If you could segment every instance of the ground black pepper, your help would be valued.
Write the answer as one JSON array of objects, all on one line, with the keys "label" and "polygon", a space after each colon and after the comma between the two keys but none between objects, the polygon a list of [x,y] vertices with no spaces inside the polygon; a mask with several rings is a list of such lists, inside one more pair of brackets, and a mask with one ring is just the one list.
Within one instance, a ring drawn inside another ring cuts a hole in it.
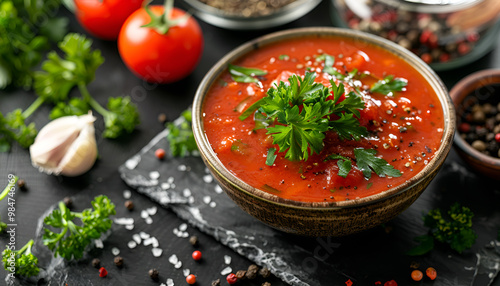
[{"label": "ground black pepper", "polygon": [[221,10],[226,14],[237,15],[245,17],[257,17],[269,15],[291,3],[297,0],[198,0],[201,2],[208,5]]}]

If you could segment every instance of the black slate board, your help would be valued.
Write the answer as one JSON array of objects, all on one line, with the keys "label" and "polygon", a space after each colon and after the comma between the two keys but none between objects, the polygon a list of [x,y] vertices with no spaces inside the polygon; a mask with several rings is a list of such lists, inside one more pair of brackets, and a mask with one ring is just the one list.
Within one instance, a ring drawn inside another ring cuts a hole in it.
[{"label": "black slate board", "polygon": [[[358,234],[342,238],[322,237],[313,238],[290,235],[266,226],[241,210],[219,189],[199,157],[173,158],[169,156],[161,162],[153,155],[157,148],[169,149],[165,129],[137,154],[120,167],[121,178],[131,187],[165,207],[170,209],[183,219],[259,265],[267,267],[284,282],[291,285],[342,285],[349,279],[356,285],[372,285],[378,281],[383,282],[394,279],[403,285],[410,282],[410,265],[417,263],[423,271],[429,266],[437,268],[439,280],[433,281],[423,281],[421,285],[490,285],[498,272],[500,260],[499,242],[495,240],[500,225],[499,188],[492,182],[473,174],[452,154],[436,178],[421,197],[407,210],[386,225]],[[471,208],[475,212],[474,229],[483,234],[470,251],[459,254],[442,245],[438,245],[431,253],[421,257],[411,257],[404,254],[414,245],[413,238],[427,233],[422,221],[422,214],[433,208],[447,209],[452,203],[457,201]],[[162,188],[162,184],[173,177],[175,188]],[[151,179],[150,173],[158,171],[159,178]],[[496,204],[486,203],[494,200]]]}]

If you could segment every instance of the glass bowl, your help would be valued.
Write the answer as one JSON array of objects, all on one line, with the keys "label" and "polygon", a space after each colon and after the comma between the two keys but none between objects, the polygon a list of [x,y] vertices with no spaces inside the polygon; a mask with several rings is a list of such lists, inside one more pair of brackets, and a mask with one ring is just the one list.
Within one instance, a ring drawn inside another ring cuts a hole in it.
[{"label": "glass bowl", "polygon": [[320,0],[269,0],[265,1],[247,0],[182,0],[188,7],[188,11],[207,23],[223,28],[234,30],[253,30],[269,28],[288,23],[301,17],[308,13],[322,1]]},{"label": "glass bowl", "polygon": [[492,49],[497,41],[500,29],[500,1],[496,0],[332,0],[332,20],[336,26],[346,27],[378,35],[397,43],[413,52],[437,71],[447,70],[461,66],[476,60]]}]

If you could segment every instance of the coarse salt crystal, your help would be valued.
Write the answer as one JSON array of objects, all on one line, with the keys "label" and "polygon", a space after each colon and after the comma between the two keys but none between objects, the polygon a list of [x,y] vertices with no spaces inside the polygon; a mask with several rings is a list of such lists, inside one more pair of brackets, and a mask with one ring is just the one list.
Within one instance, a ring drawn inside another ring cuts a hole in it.
[{"label": "coarse salt crystal", "polygon": [[190,273],[190,269],[186,269],[188,268],[184,269],[183,268],[183,273],[186,278]]},{"label": "coarse salt crystal", "polygon": [[145,219],[145,218],[149,217],[149,213],[145,210],[142,210],[141,213],[141,218]]},{"label": "coarse salt crystal", "polygon": [[116,256],[117,255],[121,254],[120,253],[120,251],[117,247],[113,247],[111,250],[111,253]]},{"label": "coarse salt crystal", "polygon": [[203,201],[205,204],[209,204],[211,201],[211,197],[209,196],[205,196],[203,197]]},{"label": "coarse salt crystal", "polygon": [[211,201],[213,202],[210,202],[209,206],[213,208],[217,207],[216,206],[216,202],[215,201]]},{"label": "coarse salt crystal", "polygon": [[189,204],[193,204],[195,200],[193,196],[192,196],[188,198],[188,202]]},{"label": "coarse salt crystal", "polygon": [[224,276],[230,274],[232,272],[232,268],[229,266],[227,267],[220,271],[222,272],[220,274]]},{"label": "coarse salt crystal", "polygon": [[124,190],[123,193],[123,197],[126,199],[130,199],[131,197],[131,191],[129,190]]},{"label": "coarse salt crystal", "polygon": [[142,240],[141,236],[138,234],[134,234],[133,236],[132,234],[132,239],[138,244],[140,244]]},{"label": "coarse salt crystal", "polygon": [[167,285],[165,286],[174,286],[174,284],[173,279],[169,278],[166,280]]},{"label": "coarse salt crystal", "polygon": [[211,183],[213,181],[213,177],[209,174],[204,176],[203,177],[203,181],[206,183]]},{"label": "coarse salt crystal", "polygon": [[225,264],[229,264],[228,265],[230,264],[232,259],[231,260],[231,256],[226,255],[225,254],[224,259]]},{"label": "coarse salt crystal", "polygon": [[154,180],[158,179],[160,177],[160,173],[157,171],[152,171],[149,173],[149,177]]},{"label": "coarse salt crystal", "polygon": [[168,183],[171,184],[174,182],[174,177],[169,177],[167,180]]},{"label": "coarse salt crystal", "polygon": [[150,217],[146,217],[145,219],[145,223],[149,225],[153,223],[153,219]]},{"label": "coarse salt crystal", "polygon": [[95,243],[95,247],[101,249],[104,247],[103,243],[101,239],[97,239],[93,242]]},{"label": "coarse salt crystal", "polygon": [[155,206],[152,207],[147,209],[148,214],[151,215],[151,216],[156,214],[157,212],[157,207]]},{"label": "coarse salt crystal", "polygon": [[171,201],[169,197],[163,196],[165,197],[161,197],[160,199],[160,203],[165,204],[171,203],[169,202]]},{"label": "coarse salt crystal", "polygon": [[128,230],[133,230],[134,228],[134,224],[129,224],[131,225],[125,225],[125,228]]},{"label": "coarse salt crystal", "polygon": [[172,254],[168,259],[168,260],[170,263],[175,265],[178,261],[179,261],[177,256],[174,254]]},{"label": "coarse salt crystal", "polygon": [[215,192],[219,194],[223,192],[223,189],[219,186],[221,185],[216,185],[215,188]]},{"label": "coarse salt crystal", "polygon": [[187,169],[186,165],[181,164],[181,165],[178,166],[177,170],[182,171],[186,171]]},{"label": "coarse salt crystal", "polygon": [[179,269],[182,267],[182,263],[183,262],[179,261],[174,265],[174,268]]},{"label": "coarse salt crystal", "polygon": [[171,185],[170,187],[170,183],[164,183],[166,182],[160,184],[161,188],[165,190],[170,189]]},{"label": "coarse salt crystal", "polygon": [[161,248],[152,248],[152,253],[154,257],[160,257],[162,255],[163,251]]},{"label": "coarse salt crystal", "polygon": [[122,225],[127,225],[134,224],[134,219],[132,218],[115,218],[114,220],[115,224]]},{"label": "coarse salt crystal", "polygon": [[171,183],[171,189],[175,189],[176,185],[173,183]]},{"label": "coarse salt crystal", "polygon": [[151,245],[153,242],[153,237],[149,237],[151,238],[148,238],[143,241],[143,245],[146,246]]},{"label": "coarse salt crystal", "polygon": [[187,226],[188,227],[186,223],[181,223],[183,224],[179,225],[179,230],[181,231],[183,231],[187,230]]},{"label": "coarse salt crystal", "polygon": [[137,245],[137,243],[136,242],[132,240],[133,241],[129,241],[127,245],[130,249],[131,249],[135,248]]},{"label": "coarse salt crystal", "polygon": [[141,239],[146,239],[150,237],[150,234],[146,233],[142,231],[139,233]]},{"label": "coarse salt crystal", "polygon": [[192,196],[190,195],[192,194],[190,189],[187,188],[183,190],[183,196],[186,197]]}]

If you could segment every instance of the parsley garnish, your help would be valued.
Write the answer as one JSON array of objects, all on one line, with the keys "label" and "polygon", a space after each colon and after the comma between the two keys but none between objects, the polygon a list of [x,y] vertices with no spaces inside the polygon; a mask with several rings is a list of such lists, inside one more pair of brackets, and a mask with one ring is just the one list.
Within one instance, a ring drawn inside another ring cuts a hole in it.
[{"label": "parsley garnish", "polygon": [[[314,81],[316,77],[315,73],[306,72],[303,79],[296,75],[289,76],[289,85],[282,82],[268,90],[267,96],[256,102],[241,114],[240,119],[243,120],[257,110],[266,115],[266,120],[260,120],[267,122],[275,122],[279,123],[265,127],[274,140],[273,143],[279,145],[279,152],[286,152],[285,158],[293,161],[302,160],[307,160],[312,153],[319,153],[324,147],[323,141],[326,131],[333,130],[337,132],[342,139],[358,139],[367,134],[366,128],[362,127],[354,117],[359,117],[359,109],[364,109],[364,103],[360,97],[351,92],[343,101],[339,102],[340,96],[345,92],[342,83],[338,86],[331,80],[332,87],[330,88]],[[334,95],[334,100],[327,100],[332,91]],[[337,119],[333,119],[330,115],[336,115]]]},{"label": "parsley garnish", "polygon": [[27,277],[35,276],[39,274],[38,259],[32,252],[32,248],[34,241],[32,238],[28,243],[18,250],[12,249],[8,247],[2,252],[2,259],[3,265],[5,270],[11,273],[22,276]]},{"label": "parsley garnish", "polygon": [[434,246],[434,240],[448,244],[451,248],[460,253],[467,249],[470,249],[475,242],[477,237],[477,235],[472,228],[472,218],[474,215],[469,208],[462,206],[458,203],[454,203],[448,212],[448,217],[444,217],[439,209],[430,210],[428,214],[424,216],[424,225],[429,227],[430,234],[417,237],[415,240],[421,244],[410,250],[407,254],[410,255],[422,255],[430,251]]},{"label": "parsley garnish", "polygon": [[276,149],[274,148],[270,148],[267,155],[265,164],[269,166],[271,166],[273,165],[275,160],[277,156],[276,154],[275,156]]},{"label": "parsley garnish", "polygon": [[250,68],[238,66],[230,64],[229,63],[228,68],[229,72],[233,80],[237,82],[246,83],[259,83],[259,80],[255,77],[258,76],[262,76],[267,74],[267,71],[255,68]]},{"label": "parsley garnish", "polygon": [[380,177],[390,176],[391,177],[398,177],[402,175],[400,171],[396,169],[386,161],[374,155],[378,152],[372,149],[354,148],[354,154],[356,159],[356,163],[358,167],[363,173],[366,178],[370,178],[372,170]]},{"label": "parsley garnish", "polygon": [[339,160],[337,161],[337,165],[339,168],[338,175],[344,178],[346,178],[348,174],[352,168],[352,164],[351,159],[337,154],[331,154],[325,158],[325,162],[327,160]]},{"label": "parsley garnish", "polygon": [[374,83],[370,89],[371,92],[376,93],[381,93],[381,94],[393,96],[395,92],[400,91],[402,91],[407,85],[407,80],[402,78],[396,78],[395,79],[393,75],[389,75],[383,78],[383,80],[379,80],[378,82]]},{"label": "parsley garnish", "polygon": [[172,123],[167,123],[167,128],[169,131],[167,135],[167,139],[169,142],[169,147],[171,152],[173,156],[177,156],[184,157],[188,155],[193,151],[198,150],[197,145],[195,141],[192,129],[192,117],[191,110],[187,108],[181,115],[181,119]]}]

